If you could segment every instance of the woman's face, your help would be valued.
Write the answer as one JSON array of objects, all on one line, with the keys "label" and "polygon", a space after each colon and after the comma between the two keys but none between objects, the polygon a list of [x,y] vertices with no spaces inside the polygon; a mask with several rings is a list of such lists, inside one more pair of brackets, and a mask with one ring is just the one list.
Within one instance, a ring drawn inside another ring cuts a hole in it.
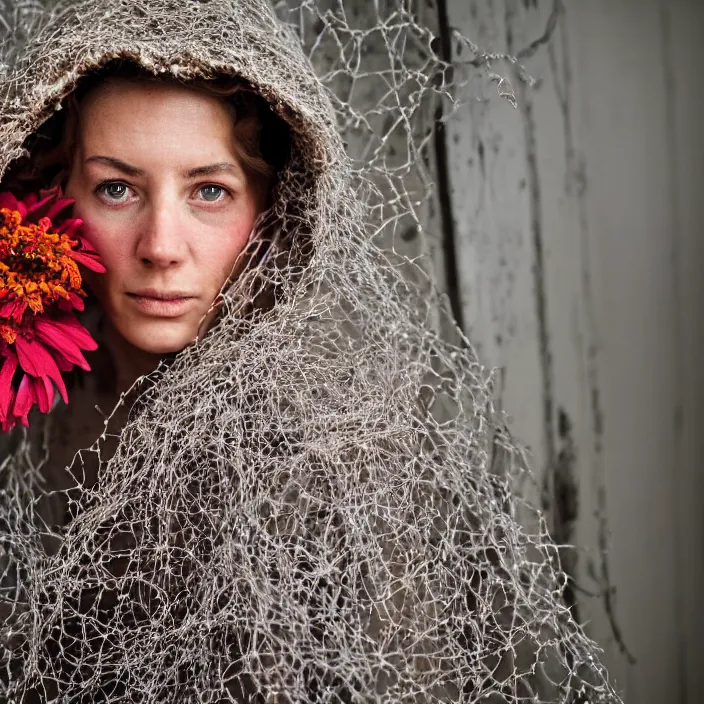
[{"label": "woman's face", "polygon": [[102,258],[107,272],[87,279],[113,328],[129,343],[149,353],[162,354],[179,351],[196,339],[200,325],[246,244],[264,198],[252,186],[236,158],[234,126],[231,114],[219,99],[180,86],[112,80],[98,87],[82,101],[75,153],[65,193],[76,201],[74,213],[85,221],[85,234]]}]

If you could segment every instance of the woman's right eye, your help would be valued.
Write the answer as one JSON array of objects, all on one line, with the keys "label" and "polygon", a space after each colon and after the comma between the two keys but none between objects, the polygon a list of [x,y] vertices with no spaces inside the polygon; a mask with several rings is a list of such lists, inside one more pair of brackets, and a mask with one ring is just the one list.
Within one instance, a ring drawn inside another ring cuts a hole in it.
[{"label": "woman's right eye", "polygon": [[108,200],[119,203],[124,202],[128,198],[130,189],[125,183],[119,182],[106,182],[98,186],[98,192]]}]

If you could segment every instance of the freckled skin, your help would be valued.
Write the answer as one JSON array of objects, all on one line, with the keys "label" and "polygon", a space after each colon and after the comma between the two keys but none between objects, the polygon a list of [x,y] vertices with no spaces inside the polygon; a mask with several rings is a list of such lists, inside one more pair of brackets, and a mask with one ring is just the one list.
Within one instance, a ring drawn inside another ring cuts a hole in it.
[{"label": "freckled skin", "polygon": [[[231,115],[219,99],[176,85],[110,80],[90,93],[81,105],[76,148],[66,191],[76,202],[74,213],[85,221],[85,234],[98,252],[108,272],[85,277],[97,297],[122,350],[158,355],[179,351],[195,339],[203,319],[247,243],[262,202],[236,158],[234,128]],[[175,315],[165,316],[139,305],[134,294],[145,289],[186,294],[192,298]],[[204,174],[203,167],[219,166]]]}]

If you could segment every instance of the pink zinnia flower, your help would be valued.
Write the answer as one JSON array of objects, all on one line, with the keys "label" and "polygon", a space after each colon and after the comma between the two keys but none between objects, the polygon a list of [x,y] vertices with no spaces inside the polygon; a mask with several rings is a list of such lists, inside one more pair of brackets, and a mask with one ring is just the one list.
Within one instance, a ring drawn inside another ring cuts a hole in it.
[{"label": "pink zinnia flower", "polygon": [[83,310],[82,278],[78,263],[98,272],[105,272],[97,254],[81,235],[82,219],[61,216],[75,201],[62,197],[61,188],[57,187],[28,197],[21,201],[9,192],[0,193],[0,423],[5,433],[18,422],[28,426],[28,414],[35,404],[44,414],[52,408],[56,388],[67,403],[67,392],[61,373],[71,370],[74,365],[90,370],[82,351],[96,349],[97,345],[88,332],[78,321],[74,312]]}]

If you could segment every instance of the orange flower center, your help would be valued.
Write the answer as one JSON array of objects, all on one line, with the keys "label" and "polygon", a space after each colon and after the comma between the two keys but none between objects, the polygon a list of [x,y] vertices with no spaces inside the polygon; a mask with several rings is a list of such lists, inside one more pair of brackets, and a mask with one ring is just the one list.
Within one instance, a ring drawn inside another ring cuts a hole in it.
[{"label": "orange flower center", "polygon": [[[70,299],[70,291],[83,296],[81,273],[70,252],[78,244],[67,235],[49,232],[52,224],[48,218],[43,218],[37,223],[22,223],[21,213],[3,207],[0,211],[0,305],[15,300],[20,304],[24,303],[34,313],[44,312],[45,308],[60,299]],[[0,337],[10,343],[8,327],[15,328],[11,321],[0,320]]]}]

